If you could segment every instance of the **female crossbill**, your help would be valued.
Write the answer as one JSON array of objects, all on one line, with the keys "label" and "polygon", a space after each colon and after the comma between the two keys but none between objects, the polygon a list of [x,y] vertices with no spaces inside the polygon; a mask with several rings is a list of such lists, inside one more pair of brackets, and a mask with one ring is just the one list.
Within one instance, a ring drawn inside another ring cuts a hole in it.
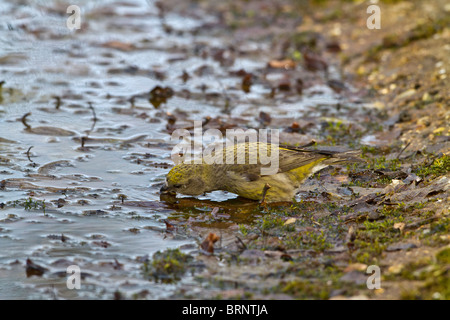
[{"label": "female crossbill", "polygon": [[[220,157],[223,161],[210,161],[213,157],[217,160],[217,154],[212,153],[209,157],[203,157],[202,162],[198,164],[186,163],[181,163],[172,168],[168,174],[165,182],[160,191],[162,193],[178,193],[186,195],[198,196],[216,190],[222,190],[237,194],[242,197],[261,201],[264,193],[264,202],[271,202],[292,201],[303,181],[319,170],[331,164],[335,164],[362,161],[356,156],[358,152],[352,151],[344,152],[317,150],[310,150],[291,147],[280,147],[274,144],[255,142],[247,142],[225,147]],[[275,170],[269,170],[274,168],[274,163],[267,163],[267,156],[276,163]]]}]

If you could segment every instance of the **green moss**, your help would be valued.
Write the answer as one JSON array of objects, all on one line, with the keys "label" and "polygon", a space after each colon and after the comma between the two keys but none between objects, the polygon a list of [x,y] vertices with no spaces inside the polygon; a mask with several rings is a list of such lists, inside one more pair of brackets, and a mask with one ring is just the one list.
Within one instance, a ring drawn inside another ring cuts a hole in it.
[{"label": "green moss", "polygon": [[400,167],[400,161],[397,159],[386,160],[385,156],[381,156],[376,158],[368,159],[369,162],[367,166],[369,170],[370,169],[378,170],[383,169],[388,169],[392,171],[396,171],[401,168]]},{"label": "green moss", "polygon": [[317,45],[317,40],[319,36],[317,33],[309,31],[305,31],[303,32],[299,32],[292,35],[291,40],[295,50],[299,50],[300,51],[305,48],[314,49],[316,49]]},{"label": "green moss", "polygon": [[275,217],[270,215],[266,215],[262,218],[261,223],[261,229],[263,230],[267,230],[283,226],[284,222],[284,220],[280,217]]},{"label": "green moss", "polygon": [[435,271],[434,275],[430,275],[429,281],[426,284],[422,291],[422,295],[423,299],[450,300],[450,271],[443,269]]},{"label": "green moss", "polygon": [[179,280],[185,273],[188,270],[189,264],[193,259],[193,257],[189,255],[183,253],[178,249],[168,249],[164,251],[159,251],[154,254],[151,261],[144,262],[142,268],[145,277],[149,279],[153,279],[158,282],[159,281],[165,283],[172,283]]},{"label": "green moss", "polygon": [[366,157],[368,153],[369,154],[375,155],[380,153],[379,149],[375,147],[371,146],[363,145],[361,148],[363,158],[364,157]]},{"label": "green moss", "polygon": [[450,156],[446,155],[442,155],[442,156],[436,159],[435,159],[431,165],[426,164],[420,165],[422,166],[417,167],[415,171],[417,175],[423,178],[428,177],[435,177],[439,176],[444,175],[450,172]]},{"label": "green moss", "polygon": [[420,24],[417,25],[405,35],[391,34],[384,37],[381,44],[376,45],[370,48],[366,53],[366,57],[365,62],[379,62],[380,58],[380,52],[386,49],[394,49],[403,47],[408,45],[413,42],[418,40],[427,39],[431,37],[435,34],[441,32],[444,28],[450,24],[450,19],[448,15],[443,18],[438,19]]},{"label": "green moss", "polygon": [[448,244],[448,240],[443,239],[442,236],[446,236],[446,235],[450,234],[450,219],[447,217],[443,217],[438,220],[434,222],[430,225],[429,232],[423,233],[420,237],[421,241],[422,239],[426,245],[434,246],[439,245],[444,245]]},{"label": "green moss", "polygon": [[436,256],[438,263],[446,264],[450,264],[450,247],[446,247],[448,248],[445,248],[439,252],[438,253]]},{"label": "green moss", "polygon": [[249,232],[248,228],[244,225],[243,224],[239,224],[239,230],[242,235],[246,236]]},{"label": "green moss", "polygon": [[[424,282],[423,284],[414,289],[402,292],[401,298],[410,300],[415,299],[424,299],[429,300],[433,299],[442,300],[446,300],[450,299],[450,270],[448,266],[450,262],[450,248],[447,247],[437,253],[435,263],[433,263],[430,259],[424,258],[406,265],[402,270],[399,276],[405,280],[414,281],[419,281]],[[394,280],[397,278],[392,275],[387,275],[385,280]]]},{"label": "green moss", "polygon": [[281,288],[281,292],[293,295],[299,297],[309,298],[313,297],[317,299],[328,299],[330,291],[326,286],[320,285],[311,281],[298,280],[294,280],[286,283]]}]

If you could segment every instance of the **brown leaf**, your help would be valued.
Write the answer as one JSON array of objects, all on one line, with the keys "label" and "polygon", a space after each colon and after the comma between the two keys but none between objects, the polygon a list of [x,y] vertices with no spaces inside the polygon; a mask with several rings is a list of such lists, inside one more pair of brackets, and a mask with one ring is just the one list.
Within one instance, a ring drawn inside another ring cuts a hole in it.
[{"label": "brown leaf", "polygon": [[297,219],[295,218],[290,218],[286,220],[284,224],[284,225],[288,225],[296,222]]},{"label": "brown leaf", "polygon": [[118,262],[119,261],[115,258],[114,260],[113,267],[115,270],[123,270],[123,267],[124,265]]},{"label": "brown leaf", "polygon": [[149,98],[150,103],[156,108],[158,108],[162,103],[166,103],[167,99],[171,98],[174,94],[174,92],[170,87],[166,87],[156,86],[150,91]]},{"label": "brown leaf", "polygon": [[399,222],[400,223],[395,223],[393,227],[395,229],[401,231],[399,232],[403,232],[403,231],[405,227],[405,223]]},{"label": "brown leaf", "polygon": [[366,264],[360,263],[352,263],[354,264],[349,264],[344,270],[345,274],[346,273],[353,271],[359,271],[361,272],[366,271],[368,266]]},{"label": "brown leaf", "polygon": [[269,125],[272,119],[271,118],[270,114],[269,114],[265,112],[261,111],[259,115],[259,122],[264,125]]},{"label": "brown leaf", "polygon": [[190,79],[190,75],[184,70],[181,76],[180,77],[183,81],[185,83]]},{"label": "brown leaf", "polygon": [[334,91],[337,93],[339,93],[343,91],[347,90],[347,86],[342,81],[334,79],[331,79],[327,81],[328,86]]},{"label": "brown leaf", "polygon": [[293,122],[292,125],[284,130],[286,132],[293,133],[291,132],[304,133],[304,131],[300,126],[298,122]]},{"label": "brown leaf", "polygon": [[297,79],[296,82],[295,88],[297,92],[297,93],[301,95],[303,92],[304,87],[304,83],[302,79]]},{"label": "brown leaf", "polygon": [[278,90],[281,91],[290,91],[291,89],[291,85],[289,80],[288,79],[281,81],[278,85]]},{"label": "brown leaf", "polygon": [[284,59],[282,60],[272,60],[268,63],[268,67],[272,68],[287,69],[293,69],[296,67],[296,63],[293,60],[289,59]]},{"label": "brown leaf", "polygon": [[207,237],[205,239],[200,245],[201,249],[209,253],[213,254],[214,252],[214,243],[218,241],[220,238],[219,236],[214,233],[209,233]]},{"label": "brown leaf", "polygon": [[340,44],[336,41],[333,41],[328,43],[327,42],[326,47],[327,51],[334,53],[336,53],[342,51]]},{"label": "brown leaf", "polygon": [[251,85],[253,84],[252,79],[252,74],[247,74],[249,73],[245,74],[242,80],[242,84],[241,86],[242,90],[246,93],[249,93],[250,91]]},{"label": "brown leaf", "polygon": [[106,241],[93,241],[92,244],[93,244],[100,247],[105,248],[107,248],[112,245]]},{"label": "brown leaf", "polygon": [[38,276],[42,276],[48,269],[34,263],[31,259],[27,259],[26,262],[26,273],[27,277],[33,276],[34,275]]},{"label": "brown leaf", "polygon": [[122,42],[118,41],[108,41],[110,42],[103,43],[102,46],[106,48],[110,48],[119,50],[124,51],[131,51],[135,49],[135,47],[133,44],[129,43]]},{"label": "brown leaf", "polygon": [[329,68],[327,64],[321,57],[317,55],[312,53],[306,52],[304,55],[305,66],[307,70],[314,71],[325,71]]},{"label": "brown leaf", "polygon": [[345,239],[345,243],[346,243],[349,249],[353,248],[354,244],[355,243],[353,243],[356,238],[356,232],[353,226],[350,226],[350,227],[347,234]]},{"label": "brown leaf", "polygon": [[170,232],[175,230],[177,228],[172,224],[170,223],[166,220],[164,220],[164,222],[166,225],[166,231],[169,231]]}]

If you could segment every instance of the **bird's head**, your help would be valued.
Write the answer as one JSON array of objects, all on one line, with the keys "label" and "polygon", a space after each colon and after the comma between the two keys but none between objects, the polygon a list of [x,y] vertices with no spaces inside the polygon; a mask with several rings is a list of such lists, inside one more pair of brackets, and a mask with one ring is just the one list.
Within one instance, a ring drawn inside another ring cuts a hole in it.
[{"label": "bird's head", "polygon": [[202,177],[203,169],[201,165],[189,164],[179,164],[171,169],[167,176],[166,180],[163,186],[161,187],[160,192],[162,194],[172,193],[173,194],[178,193],[195,196],[201,195],[209,191],[207,185]]}]

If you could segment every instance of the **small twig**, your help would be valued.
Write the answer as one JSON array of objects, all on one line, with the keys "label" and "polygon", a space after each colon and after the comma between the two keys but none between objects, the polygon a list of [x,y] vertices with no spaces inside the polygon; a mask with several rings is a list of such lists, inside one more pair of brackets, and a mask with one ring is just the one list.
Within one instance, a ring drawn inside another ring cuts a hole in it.
[{"label": "small twig", "polygon": [[402,153],[408,148],[411,143],[411,142],[412,141],[408,142],[404,148],[402,148],[402,149],[397,156],[396,159],[399,159]]},{"label": "small twig", "polygon": [[26,130],[30,130],[32,129],[30,125],[26,122],[26,118],[31,115],[31,112],[26,113],[21,119],[21,123],[22,122],[26,129]]},{"label": "small twig", "polygon": [[92,132],[95,127],[95,125],[98,119],[96,116],[95,110],[94,107],[93,107],[91,102],[89,102],[88,101],[89,107],[92,111],[93,115],[93,123],[91,128],[89,132],[89,133]]},{"label": "small twig", "polygon": [[245,243],[236,235],[236,237],[239,242],[242,246],[244,250],[248,248],[247,247]]},{"label": "small twig", "polygon": [[55,100],[55,109],[58,110],[59,110],[59,109],[61,105],[61,98],[59,96],[55,96],[53,97]]},{"label": "small twig", "polygon": [[30,150],[34,147],[32,146],[30,146],[27,151],[26,154],[28,159],[32,164],[33,162],[30,157],[30,152],[29,154]]},{"label": "small twig", "polygon": [[129,101],[131,105],[130,108],[135,108],[135,96],[133,96],[127,101]]}]

